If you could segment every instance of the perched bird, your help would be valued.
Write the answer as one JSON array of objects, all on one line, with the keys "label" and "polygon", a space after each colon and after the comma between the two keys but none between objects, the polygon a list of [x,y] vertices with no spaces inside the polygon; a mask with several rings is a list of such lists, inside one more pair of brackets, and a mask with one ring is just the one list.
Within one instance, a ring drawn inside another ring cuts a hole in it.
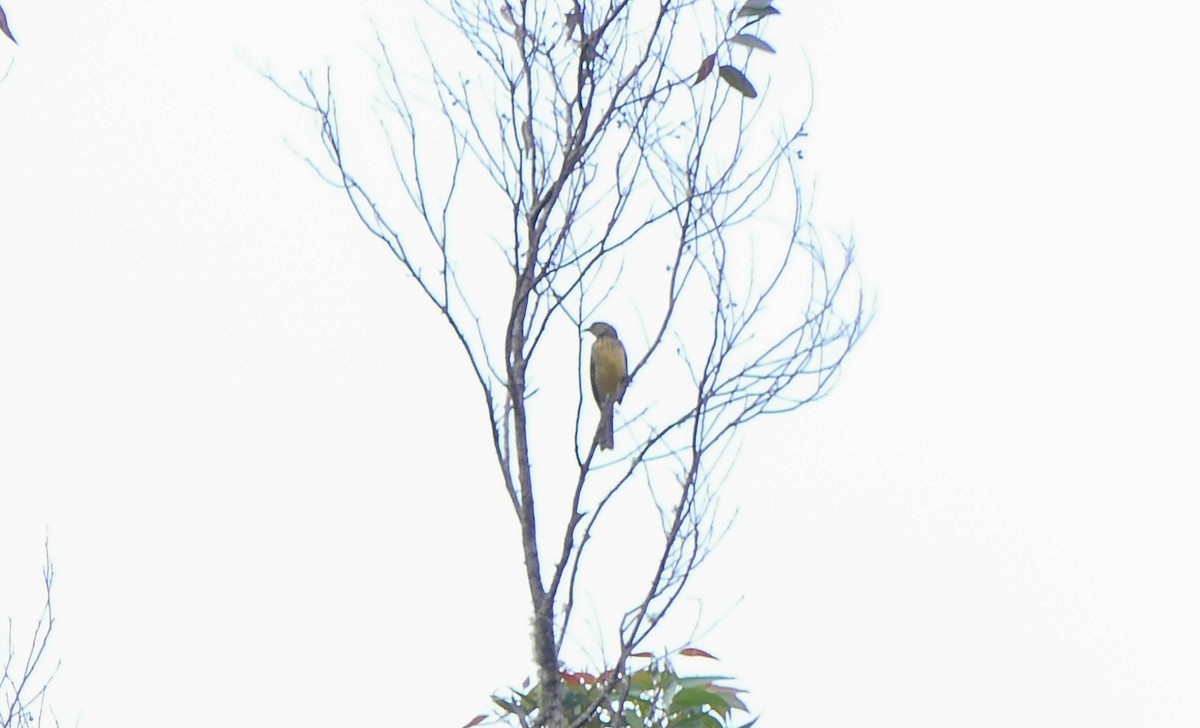
[{"label": "perched bird", "polygon": [[586,330],[596,336],[591,352],[590,375],[593,393],[601,414],[598,431],[599,435],[599,447],[603,450],[612,449],[614,441],[613,428],[613,411],[615,403],[621,402],[627,386],[629,382],[626,353],[614,327],[605,322],[595,322]]}]

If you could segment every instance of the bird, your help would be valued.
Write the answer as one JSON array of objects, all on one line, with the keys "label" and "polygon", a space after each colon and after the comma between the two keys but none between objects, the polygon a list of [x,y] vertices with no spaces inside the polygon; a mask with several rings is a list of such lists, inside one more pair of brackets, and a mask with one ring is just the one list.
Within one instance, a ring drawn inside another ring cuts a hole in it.
[{"label": "bird", "polygon": [[593,394],[602,416],[598,427],[598,443],[601,450],[613,449],[614,440],[613,429],[613,413],[614,405],[621,402],[629,382],[626,352],[613,326],[604,322],[595,322],[586,330],[596,337],[591,349],[590,376]]}]

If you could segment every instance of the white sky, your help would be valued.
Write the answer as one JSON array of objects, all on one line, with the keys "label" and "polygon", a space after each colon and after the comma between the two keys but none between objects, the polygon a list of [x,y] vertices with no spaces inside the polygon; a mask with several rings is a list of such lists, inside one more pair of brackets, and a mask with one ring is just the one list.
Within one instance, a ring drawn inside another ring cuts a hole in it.
[{"label": "white sky", "polygon": [[[100,726],[301,725],[460,725],[489,706],[488,695],[526,675],[528,622],[513,516],[495,475],[474,386],[451,338],[384,248],[357,225],[342,198],[308,171],[287,144],[313,150],[310,122],[255,74],[254,63],[284,75],[331,60],[349,71],[371,46],[369,15],[386,28],[409,20],[393,3],[56,3],[3,0],[19,48],[0,38],[0,69],[15,61],[0,90],[0,607],[24,636],[36,615],[42,542],[48,531],[57,570],[55,655],[63,661],[51,698],[64,722]],[[784,14],[767,35],[787,63],[810,58],[818,90],[806,153],[823,230],[856,236],[864,279],[878,297],[878,316],[830,399],[751,430],[724,497],[738,520],[695,586],[712,630],[701,640],[765,715],[758,725],[1193,726],[1200,722],[1200,603],[1195,341],[1198,171],[1194,22],[1158,3],[1132,8],[1079,3],[781,3]]]}]

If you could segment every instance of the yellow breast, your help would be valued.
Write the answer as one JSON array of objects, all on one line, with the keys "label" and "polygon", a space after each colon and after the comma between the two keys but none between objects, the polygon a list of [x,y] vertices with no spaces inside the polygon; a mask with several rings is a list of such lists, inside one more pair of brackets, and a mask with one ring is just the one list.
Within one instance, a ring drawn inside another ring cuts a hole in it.
[{"label": "yellow breast", "polygon": [[592,349],[591,369],[593,393],[599,405],[616,398],[626,375],[626,359],[624,350],[620,342],[610,337],[600,337],[594,343]]}]

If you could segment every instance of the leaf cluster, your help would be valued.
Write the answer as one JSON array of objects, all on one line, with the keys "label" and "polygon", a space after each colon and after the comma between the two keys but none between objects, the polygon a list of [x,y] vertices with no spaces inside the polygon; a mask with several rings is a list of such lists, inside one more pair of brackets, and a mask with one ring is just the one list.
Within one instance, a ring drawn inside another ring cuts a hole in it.
[{"label": "leaf cluster", "polygon": [[[731,26],[740,22],[740,26],[727,40],[728,45],[737,45],[754,50],[760,50],[772,54],[776,53],[774,47],[758,36],[748,32],[751,28],[769,16],[781,14],[773,5],[774,0],[746,0],[731,20]],[[722,64],[719,68],[718,73],[719,78],[732,88],[748,98],[757,98],[758,92],[742,70],[731,63]],[[708,77],[716,66],[718,52],[714,52],[701,61],[693,85],[698,85]]]},{"label": "leaf cluster", "polygon": [[[564,670],[560,672],[563,695],[564,714],[568,725],[578,728],[729,728],[750,728],[758,719],[744,723],[734,722],[737,714],[748,714],[749,710],[739,695],[745,691],[721,683],[732,678],[718,675],[680,675],[665,657],[619,678],[611,670],[596,674]],[[529,689],[513,690],[506,697],[492,696],[500,710],[497,719],[502,722],[515,720],[522,726],[539,725],[540,685]],[[684,648],[679,654],[715,659],[708,652],[695,648]],[[467,726],[477,725],[485,721],[485,716],[479,716]],[[635,657],[650,658],[650,653],[635,653]]]}]

